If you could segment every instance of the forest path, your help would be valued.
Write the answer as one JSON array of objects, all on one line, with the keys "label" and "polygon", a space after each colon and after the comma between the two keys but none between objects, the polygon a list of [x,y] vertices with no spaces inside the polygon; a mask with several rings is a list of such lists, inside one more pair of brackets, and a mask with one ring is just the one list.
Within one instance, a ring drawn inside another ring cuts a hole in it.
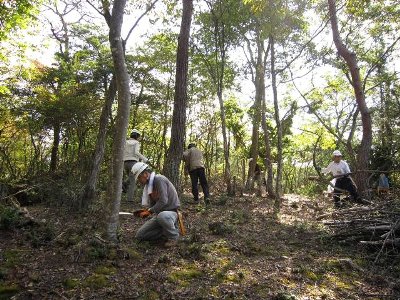
[{"label": "forest path", "polygon": [[[121,216],[120,245],[116,248],[107,246],[95,232],[100,220],[93,220],[93,212],[85,215],[75,214],[59,209],[52,209],[41,206],[28,207],[34,218],[43,221],[43,226],[1,231],[0,244],[0,299],[7,299],[13,295],[15,299],[397,299],[400,295],[393,283],[396,279],[388,277],[378,270],[372,270],[367,250],[355,245],[351,246],[342,245],[333,240],[329,232],[316,217],[333,209],[330,200],[314,200],[296,195],[285,195],[279,221],[272,219],[272,200],[251,195],[231,198],[225,196],[213,197],[211,206],[207,207],[190,204],[190,196],[182,196],[182,204],[188,233],[174,249],[164,249],[161,244],[138,243],[133,240],[135,232],[144,221],[130,216]],[[133,206],[123,201],[121,211],[133,211]]]}]

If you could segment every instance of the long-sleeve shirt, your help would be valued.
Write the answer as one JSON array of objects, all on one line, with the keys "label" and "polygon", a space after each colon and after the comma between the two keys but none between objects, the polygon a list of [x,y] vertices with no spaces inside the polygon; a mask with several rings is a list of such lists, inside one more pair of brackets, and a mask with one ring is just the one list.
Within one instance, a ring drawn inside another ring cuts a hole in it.
[{"label": "long-sleeve shirt", "polygon": [[325,175],[331,172],[333,176],[337,176],[344,175],[350,173],[351,173],[349,166],[346,161],[341,160],[339,163],[337,163],[333,161],[325,168],[324,168],[321,170]]},{"label": "long-sleeve shirt", "polygon": [[186,167],[187,165],[190,171],[200,168],[204,168],[203,158],[203,154],[202,153],[198,148],[194,147],[192,147],[184,152],[183,155],[183,159],[185,163]]},{"label": "long-sleeve shirt", "polygon": [[154,176],[153,186],[153,190],[150,195],[150,206],[149,210],[155,213],[158,213],[164,211],[172,211],[178,209],[180,206],[180,201],[178,195],[174,186],[165,176],[158,174]]},{"label": "long-sleeve shirt", "polygon": [[140,142],[134,139],[128,139],[126,142],[124,150],[124,161],[130,160],[147,162],[148,160],[145,156],[140,153]]}]

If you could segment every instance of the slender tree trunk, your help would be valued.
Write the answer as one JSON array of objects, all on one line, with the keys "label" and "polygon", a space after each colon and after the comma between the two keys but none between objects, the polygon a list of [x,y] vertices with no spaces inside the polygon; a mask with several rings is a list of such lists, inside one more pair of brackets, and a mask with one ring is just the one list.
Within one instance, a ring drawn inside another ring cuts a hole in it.
[{"label": "slender tree trunk", "polygon": [[54,133],[52,148],[51,153],[50,166],[50,170],[49,168],[50,173],[54,173],[55,172],[57,168],[58,158],[58,152],[60,141],[60,139],[61,127],[59,123],[55,123],[53,127],[53,135]]},{"label": "slender tree trunk", "polygon": [[275,192],[273,186],[273,170],[271,152],[271,148],[270,135],[267,127],[266,116],[266,111],[265,90],[265,83],[263,83],[264,87],[263,91],[262,116],[262,125],[264,136],[264,142],[266,151],[265,156],[265,163],[267,176],[266,183],[266,190],[269,196],[271,197],[275,197]]},{"label": "slender tree trunk", "polygon": [[[360,170],[364,170],[368,169],[368,163],[372,142],[372,123],[370,113],[366,104],[364,92],[356,55],[356,54],[348,49],[344,44],[340,36],[340,33],[338,27],[338,22],[336,12],[336,0],[328,0],[329,9],[333,38],[336,47],[339,55],[344,59],[350,71],[352,83],[359,112],[360,111],[362,123],[362,137],[361,144],[358,151],[357,164],[357,168]],[[360,172],[356,174],[355,178],[358,188],[362,191],[366,191],[368,187],[368,174],[364,172]]]},{"label": "slender tree trunk", "polygon": [[161,164],[161,160],[166,161],[168,148],[167,141],[166,136],[167,138],[167,133],[169,126],[170,122],[168,121],[167,120],[169,108],[169,103],[171,96],[171,90],[172,90],[171,86],[172,78],[173,74],[171,72],[167,85],[167,90],[166,97],[163,108],[163,121],[164,119],[163,126],[162,139],[161,143],[163,152],[161,152],[157,161],[157,167],[160,168]]},{"label": "slender tree trunk", "polygon": [[248,177],[247,176],[246,190],[252,189],[255,167],[257,163],[257,159],[259,154],[259,132],[261,117],[261,113],[262,97],[264,92],[265,86],[262,85],[264,78],[265,71],[264,60],[264,48],[263,43],[260,39],[259,32],[257,29],[257,60],[255,66],[255,78],[254,82],[255,86],[255,99],[253,109],[254,113],[253,118],[252,141],[250,149],[250,154],[251,160],[249,164]]},{"label": "slender tree trunk", "polygon": [[219,89],[218,93],[218,97],[220,108],[221,128],[223,137],[224,159],[225,162],[224,175],[225,182],[227,186],[227,194],[231,196],[233,195],[233,192],[231,180],[231,174],[229,157],[230,157],[229,145],[228,141],[226,125],[226,118],[225,111],[222,94],[222,89]]},{"label": "slender tree trunk", "polygon": [[113,149],[113,154],[111,182],[111,189],[109,202],[110,206],[110,217],[108,223],[107,230],[108,238],[112,241],[116,242],[119,223],[119,212],[122,188],[123,168],[123,154],[126,138],[129,118],[131,99],[129,81],[129,77],[126,66],[123,41],[121,37],[121,29],[123,21],[123,16],[126,3],[126,0],[115,0],[113,4],[112,12],[107,21],[109,28],[109,39],[117,85],[118,95],[118,105],[115,126]]},{"label": "slender tree trunk", "polygon": [[90,174],[88,178],[81,197],[81,202],[80,204],[81,208],[87,208],[93,200],[95,195],[96,187],[98,179],[98,175],[100,171],[101,163],[104,157],[106,140],[107,130],[109,118],[111,114],[111,108],[117,92],[116,79],[113,74],[108,90],[106,92],[106,97],[99,121],[99,130],[97,136],[96,146],[95,151],[93,157],[93,163],[91,167]]},{"label": "slender tree trunk", "polygon": [[277,217],[280,211],[281,207],[282,185],[282,154],[283,150],[282,135],[282,126],[280,118],[278,98],[276,81],[275,58],[275,46],[274,39],[271,35],[269,39],[271,51],[271,76],[273,93],[274,105],[274,113],[276,125],[277,133],[277,166],[275,188],[275,195],[274,212],[274,216]]},{"label": "slender tree trunk", "polygon": [[191,21],[193,10],[193,0],[183,0],[183,9],[180,33],[178,43],[176,71],[175,87],[174,106],[171,131],[171,139],[166,162],[164,162],[164,174],[168,177],[178,190],[180,190],[179,173],[183,153],[186,129],[187,88],[188,62],[189,41]]}]

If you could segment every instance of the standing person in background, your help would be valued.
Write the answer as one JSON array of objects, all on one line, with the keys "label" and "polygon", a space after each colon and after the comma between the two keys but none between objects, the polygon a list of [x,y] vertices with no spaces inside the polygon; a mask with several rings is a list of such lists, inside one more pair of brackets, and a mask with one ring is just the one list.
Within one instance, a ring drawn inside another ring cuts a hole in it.
[{"label": "standing person in background", "polygon": [[190,176],[192,187],[192,192],[195,202],[199,204],[199,199],[198,182],[200,181],[202,188],[204,196],[204,202],[209,205],[209,190],[208,183],[206,178],[204,165],[203,158],[203,153],[198,149],[194,143],[190,143],[187,150],[183,153],[183,159],[185,163],[185,168],[188,172]]},{"label": "standing person in background", "polygon": [[389,191],[389,180],[385,173],[383,172],[382,172],[379,177],[378,182],[378,187],[377,189],[378,195],[383,192],[385,193]]},{"label": "standing person in background", "polygon": [[131,172],[130,172],[134,164],[135,164],[139,161],[148,162],[148,160],[145,156],[140,153],[140,136],[139,130],[133,129],[130,135],[130,137],[126,142],[124,150],[124,169],[125,173],[128,178],[123,184],[123,189],[127,194],[127,201],[132,202],[133,200],[136,185],[135,180]]},{"label": "standing person in background", "polygon": [[339,150],[335,150],[332,155],[332,161],[327,167],[322,169],[322,171],[325,175],[331,173],[336,179],[335,184],[335,188],[333,192],[333,196],[335,207],[338,208],[342,207],[342,203],[340,201],[340,195],[344,189],[349,192],[355,202],[362,203],[362,200],[357,191],[357,188],[354,182],[350,176],[351,171],[347,162],[343,161],[341,152]]},{"label": "standing person in background", "polygon": [[[254,189],[255,185],[255,184],[257,181],[258,189],[260,189],[262,184],[264,184],[264,182],[261,182],[261,176],[262,174],[260,165],[256,162],[253,177],[251,183],[251,189]],[[253,159],[254,158],[250,158],[249,161],[249,167],[250,169],[250,164]],[[264,180],[265,182],[265,177]]]}]

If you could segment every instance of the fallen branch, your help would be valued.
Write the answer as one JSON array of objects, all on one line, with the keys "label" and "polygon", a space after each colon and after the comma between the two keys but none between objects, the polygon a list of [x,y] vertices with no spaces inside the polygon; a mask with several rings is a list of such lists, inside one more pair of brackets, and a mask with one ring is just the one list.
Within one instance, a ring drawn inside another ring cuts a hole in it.
[{"label": "fallen branch", "polygon": [[380,256],[383,251],[384,248],[389,241],[393,241],[391,245],[398,246],[400,245],[400,238],[395,239],[391,240],[389,240],[389,235],[390,237],[393,233],[394,235],[394,228],[398,228],[396,227],[399,226],[400,222],[400,218],[398,219],[397,219],[396,223],[390,231],[389,233],[386,237],[379,252],[376,257],[374,261],[375,264],[378,260]]},{"label": "fallen branch", "polygon": [[[383,248],[386,246],[396,246],[396,247],[400,246],[400,238],[397,238],[393,239],[389,239],[373,241],[360,241],[361,244],[368,245],[375,245],[377,246],[382,245],[382,249]],[[374,262],[376,262],[381,252],[380,250]]]},{"label": "fallen branch", "polygon": [[317,216],[316,220],[321,220],[326,217],[334,216],[338,215],[342,215],[346,213],[355,212],[359,211],[360,212],[367,212],[374,211],[375,209],[374,207],[360,206],[358,207],[354,207],[346,209],[335,211]]},{"label": "fallen branch", "polygon": [[37,186],[34,185],[22,190],[20,190],[17,192],[1,198],[0,201],[6,200],[8,199],[12,199],[17,195],[21,193],[23,193],[31,190],[37,187]]},{"label": "fallen branch", "polygon": [[400,222],[398,221],[397,220],[396,224],[393,225],[391,229],[390,227],[390,231],[380,236],[383,238],[385,238],[392,234],[400,228]]}]

